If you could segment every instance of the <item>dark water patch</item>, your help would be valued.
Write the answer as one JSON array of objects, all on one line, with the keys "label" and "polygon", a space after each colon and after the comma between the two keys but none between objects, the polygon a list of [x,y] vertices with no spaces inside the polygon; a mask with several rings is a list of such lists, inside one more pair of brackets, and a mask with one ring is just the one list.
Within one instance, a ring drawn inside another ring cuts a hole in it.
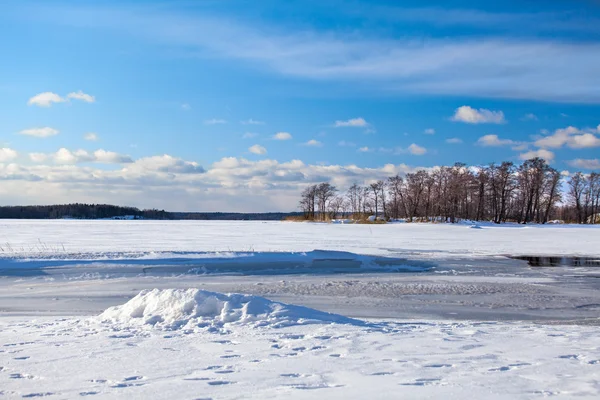
[{"label": "dark water patch", "polygon": [[600,267],[600,258],[596,257],[575,257],[553,256],[511,256],[511,258],[519,260],[527,261],[529,266],[534,267]]}]

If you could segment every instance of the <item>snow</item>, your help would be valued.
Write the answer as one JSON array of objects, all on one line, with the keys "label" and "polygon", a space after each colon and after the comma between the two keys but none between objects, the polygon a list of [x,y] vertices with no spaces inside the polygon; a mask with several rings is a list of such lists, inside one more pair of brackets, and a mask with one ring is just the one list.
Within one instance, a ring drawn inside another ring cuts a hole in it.
[{"label": "snow", "polygon": [[360,324],[359,321],[333,314],[322,312],[309,308],[274,302],[262,297],[242,294],[225,294],[195,289],[156,289],[145,290],[123,305],[109,308],[100,315],[99,319],[106,323],[116,323],[120,325],[143,324],[151,325],[157,328],[170,330],[183,329],[187,331],[209,328],[213,330],[243,324],[258,327],[278,327],[318,323],[349,323]]},{"label": "snow", "polygon": [[138,221],[28,220],[0,220],[0,257],[98,253],[110,257],[133,252],[159,257],[165,252],[309,252],[316,249],[348,252],[370,255],[388,255],[390,251],[418,253],[428,257],[468,256],[527,255],[577,255],[600,256],[600,229],[596,226],[560,225],[496,225],[489,223],[477,223],[484,229],[469,229],[470,224],[436,224],[416,223],[375,225],[367,224],[324,224],[285,222],[207,221]]},{"label": "snow", "polygon": [[148,221],[0,221],[0,397],[168,399],[177,398],[252,399],[305,398],[483,398],[488,399],[599,398],[600,342],[597,332],[600,321],[600,283],[597,266],[532,268],[505,255],[543,255],[600,257],[600,228],[569,225],[528,226],[465,222],[456,225],[403,223],[379,225],[258,222]]}]

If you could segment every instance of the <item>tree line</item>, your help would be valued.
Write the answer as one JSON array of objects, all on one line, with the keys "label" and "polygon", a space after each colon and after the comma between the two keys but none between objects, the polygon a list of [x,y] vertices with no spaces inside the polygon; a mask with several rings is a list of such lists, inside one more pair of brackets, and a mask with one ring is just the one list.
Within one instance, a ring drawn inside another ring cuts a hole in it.
[{"label": "tree line", "polygon": [[86,219],[95,219],[121,217],[131,216],[137,219],[170,219],[169,213],[163,210],[149,209],[143,210],[133,207],[127,207],[103,204],[93,204],[73,203],[75,204],[51,205],[15,206],[0,206],[0,218],[5,219],[59,219],[63,218]]},{"label": "tree line", "polygon": [[600,174],[594,173],[586,175],[579,172],[569,177],[564,190],[561,173],[550,166],[542,158],[534,158],[519,164],[509,162],[493,163],[486,166],[468,166],[463,163],[427,170],[420,170],[402,176],[398,175],[363,186],[355,183],[343,193],[328,182],[311,185],[305,188],[301,195],[299,205],[305,220],[325,220],[346,217],[360,220],[372,215],[379,219],[405,219],[409,221],[440,221],[453,223],[461,220],[492,221],[496,223],[511,221],[519,223],[544,223],[558,219],[569,222],[588,223],[599,223],[600,206]]}]

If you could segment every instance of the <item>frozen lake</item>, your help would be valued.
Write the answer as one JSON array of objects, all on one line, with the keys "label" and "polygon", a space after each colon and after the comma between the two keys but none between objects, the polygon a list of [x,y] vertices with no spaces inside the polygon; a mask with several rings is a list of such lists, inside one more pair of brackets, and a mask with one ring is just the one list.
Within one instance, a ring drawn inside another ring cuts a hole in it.
[{"label": "frozen lake", "polygon": [[[378,226],[267,222],[139,221],[6,221],[0,221],[0,393],[12,397],[47,395],[65,399],[91,395],[107,398],[146,398],[161,392],[161,398],[237,398],[242,393],[252,398],[311,397],[346,398],[356,396],[378,398],[372,387],[403,391],[409,397],[483,396],[487,398],[534,398],[552,395],[596,397],[599,393],[600,343],[596,334],[600,311],[600,270],[595,261],[600,258],[600,228],[585,226],[527,226],[391,224]],[[229,300],[183,301],[181,292],[188,287],[218,293],[245,293],[253,307]],[[145,289],[160,289],[143,305],[133,305],[115,321],[99,321],[96,316],[108,308],[124,304]],[[193,304],[204,322],[182,322],[160,330],[155,323],[187,315]],[[280,324],[289,307],[271,301],[305,306],[298,319]],[[139,312],[152,308],[151,325],[137,321]],[[357,317],[361,323],[337,323]],[[329,317],[313,309],[341,315]],[[569,257],[579,257],[579,262],[568,262]],[[304,318],[317,319],[307,326]]]}]

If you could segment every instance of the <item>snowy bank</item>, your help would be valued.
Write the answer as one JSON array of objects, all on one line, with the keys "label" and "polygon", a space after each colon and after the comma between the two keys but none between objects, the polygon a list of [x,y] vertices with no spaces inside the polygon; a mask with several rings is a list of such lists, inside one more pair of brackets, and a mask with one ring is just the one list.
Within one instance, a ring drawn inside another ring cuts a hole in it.
[{"label": "snowy bank", "polygon": [[361,321],[304,307],[275,302],[262,297],[242,294],[225,294],[195,289],[155,289],[144,290],[125,304],[109,308],[98,317],[104,323],[113,323],[129,325],[150,325],[156,328],[168,330],[206,328],[216,329],[233,325],[249,325],[255,327],[265,327],[278,328],[287,326],[311,324],[327,324],[336,323],[341,324],[364,325]]}]

